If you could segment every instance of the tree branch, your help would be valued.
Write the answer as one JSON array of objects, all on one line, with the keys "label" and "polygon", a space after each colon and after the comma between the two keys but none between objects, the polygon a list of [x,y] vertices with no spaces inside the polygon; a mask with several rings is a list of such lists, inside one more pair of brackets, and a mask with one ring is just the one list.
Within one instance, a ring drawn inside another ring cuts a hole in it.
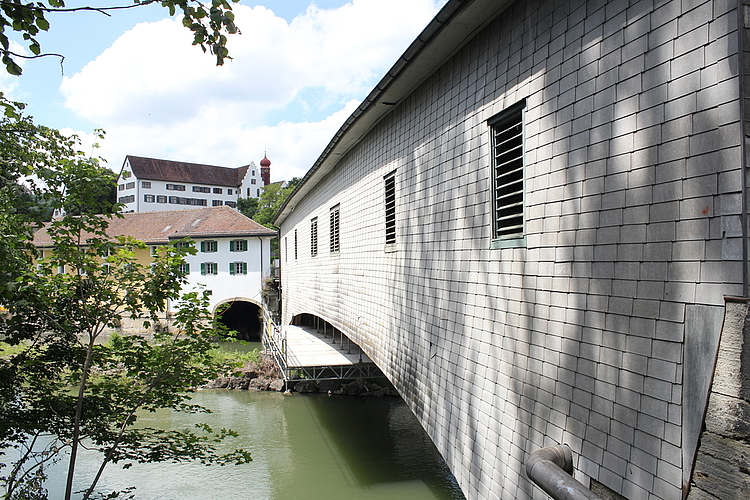
[{"label": "tree branch", "polygon": [[[159,0],[146,0],[146,1],[125,5],[106,7],[97,7],[87,6],[63,8],[48,7],[41,4],[37,5],[28,4],[28,5],[23,6],[29,10],[41,12],[47,12],[51,13],[56,12],[69,12],[92,11],[98,12],[105,15],[110,16],[109,11],[123,10],[140,7],[155,3]],[[0,6],[5,6],[5,5],[17,7],[16,2],[9,2],[5,0],[0,0]]]},{"label": "tree branch", "polygon": [[9,50],[0,51],[4,56],[11,56],[26,59],[35,59],[52,56],[60,58],[61,75],[65,74],[64,73],[64,64],[65,56],[61,54],[55,53],[45,53],[31,56],[17,53]]}]

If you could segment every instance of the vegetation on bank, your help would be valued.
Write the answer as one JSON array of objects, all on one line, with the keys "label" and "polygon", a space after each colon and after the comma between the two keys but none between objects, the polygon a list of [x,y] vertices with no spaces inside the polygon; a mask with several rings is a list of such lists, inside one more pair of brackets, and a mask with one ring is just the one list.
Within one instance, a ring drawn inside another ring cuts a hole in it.
[{"label": "vegetation on bank", "polygon": [[[186,255],[196,251],[187,245],[159,247],[151,264],[140,264],[135,255],[146,248],[144,243],[124,236],[113,240],[105,233],[110,220],[118,215],[119,206],[110,200],[115,178],[98,160],[79,152],[77,140],[33,123],[32,118],[22,115],[22,105],[1,101],[7,115],[0,121],[0,257],[0,338],[4,343],[0,365],[0,449],[15,449],[14,459],[0,454],[0,483],[6,500],[47,499],[44,481],[49,463],[67,461],[65,500],[70,500],[77,488],[82,498],[115,498],[119,492],[103,494],[96,489],[104,468],[113,464],[126,467],[133,463],[197,461],[208,464],[240,464],[252,459],[245,450],[221,453],[218,444],[235,433],[201,424],[194,429],[167,432],[137,425],[139,414],[165,408],[183,412],[207,411],[190,403],[190,392],[219,376],[231,361],[216,354],[216,340],[228,335],[208,310],[208,295],[199,292],[181,293],[187,278],[179,271]],[[47,229],[53,246],[40,257],[31,243],[34,231],[53,209],[62,210],[65,215],[52,221]],[[114,336],[102,343],[104,333],[116,327],[123,315],[135,319],[145,317],[142,335]],[[94,472],[76,470],[78,451],[84,446],[99,451],[102,462]],[[152,327],[164,314],[168,303],[175,304],[171,329],[151,334]]]}]

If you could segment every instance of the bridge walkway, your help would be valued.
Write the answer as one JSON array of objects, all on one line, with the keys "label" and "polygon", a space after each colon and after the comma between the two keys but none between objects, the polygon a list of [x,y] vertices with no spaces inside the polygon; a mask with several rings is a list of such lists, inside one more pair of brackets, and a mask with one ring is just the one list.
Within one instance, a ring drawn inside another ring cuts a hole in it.
[{"label": "bridge walkway", "polygon": [[263,343],[265,348],[271,352],[281,370],[286,381],[373,378],[383,376],[380,371],[361,349],[358,345],[336,330],[321,332],[312,326],[285,325],[281,327],[267,322],[264,331]]}]

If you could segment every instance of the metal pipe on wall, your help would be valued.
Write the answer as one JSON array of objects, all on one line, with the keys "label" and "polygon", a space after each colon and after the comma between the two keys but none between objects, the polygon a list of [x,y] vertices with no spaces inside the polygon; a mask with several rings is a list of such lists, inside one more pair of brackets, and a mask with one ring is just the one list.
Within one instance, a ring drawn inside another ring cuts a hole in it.
[{"label": "metal pipe on wall", "polygon": [[526,463],[526,473],[529,478],[555,500],[602,500],[596,494],[572,477],[573,469],[572,450],[566,445],[557,445],[540,449],[532,453]]}]

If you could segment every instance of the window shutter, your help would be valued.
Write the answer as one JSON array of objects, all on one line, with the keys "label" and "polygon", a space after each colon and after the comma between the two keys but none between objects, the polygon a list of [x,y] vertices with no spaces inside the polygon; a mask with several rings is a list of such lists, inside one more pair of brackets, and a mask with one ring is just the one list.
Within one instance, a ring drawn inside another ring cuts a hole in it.
[{"label": "window shutter", "polygon": [[247,251],[248,247],[248,243],[247,240],[243,240],[241,241],[242,247],[242,251]]},{"label": "window shutter", "polygon": [[205,252],[206,250],[206,243],[205,241],[201,241],[201,245],[200,246],[201,252]]},{"label": "window shutter", "polygon": [[206,275],[206,265],[205,263],[201,263],[201,275]]},{"label": "window shutter", "polygon": [[229,263],[229,271],[230,275],[234,275],[235,273],[235,263]]}]

